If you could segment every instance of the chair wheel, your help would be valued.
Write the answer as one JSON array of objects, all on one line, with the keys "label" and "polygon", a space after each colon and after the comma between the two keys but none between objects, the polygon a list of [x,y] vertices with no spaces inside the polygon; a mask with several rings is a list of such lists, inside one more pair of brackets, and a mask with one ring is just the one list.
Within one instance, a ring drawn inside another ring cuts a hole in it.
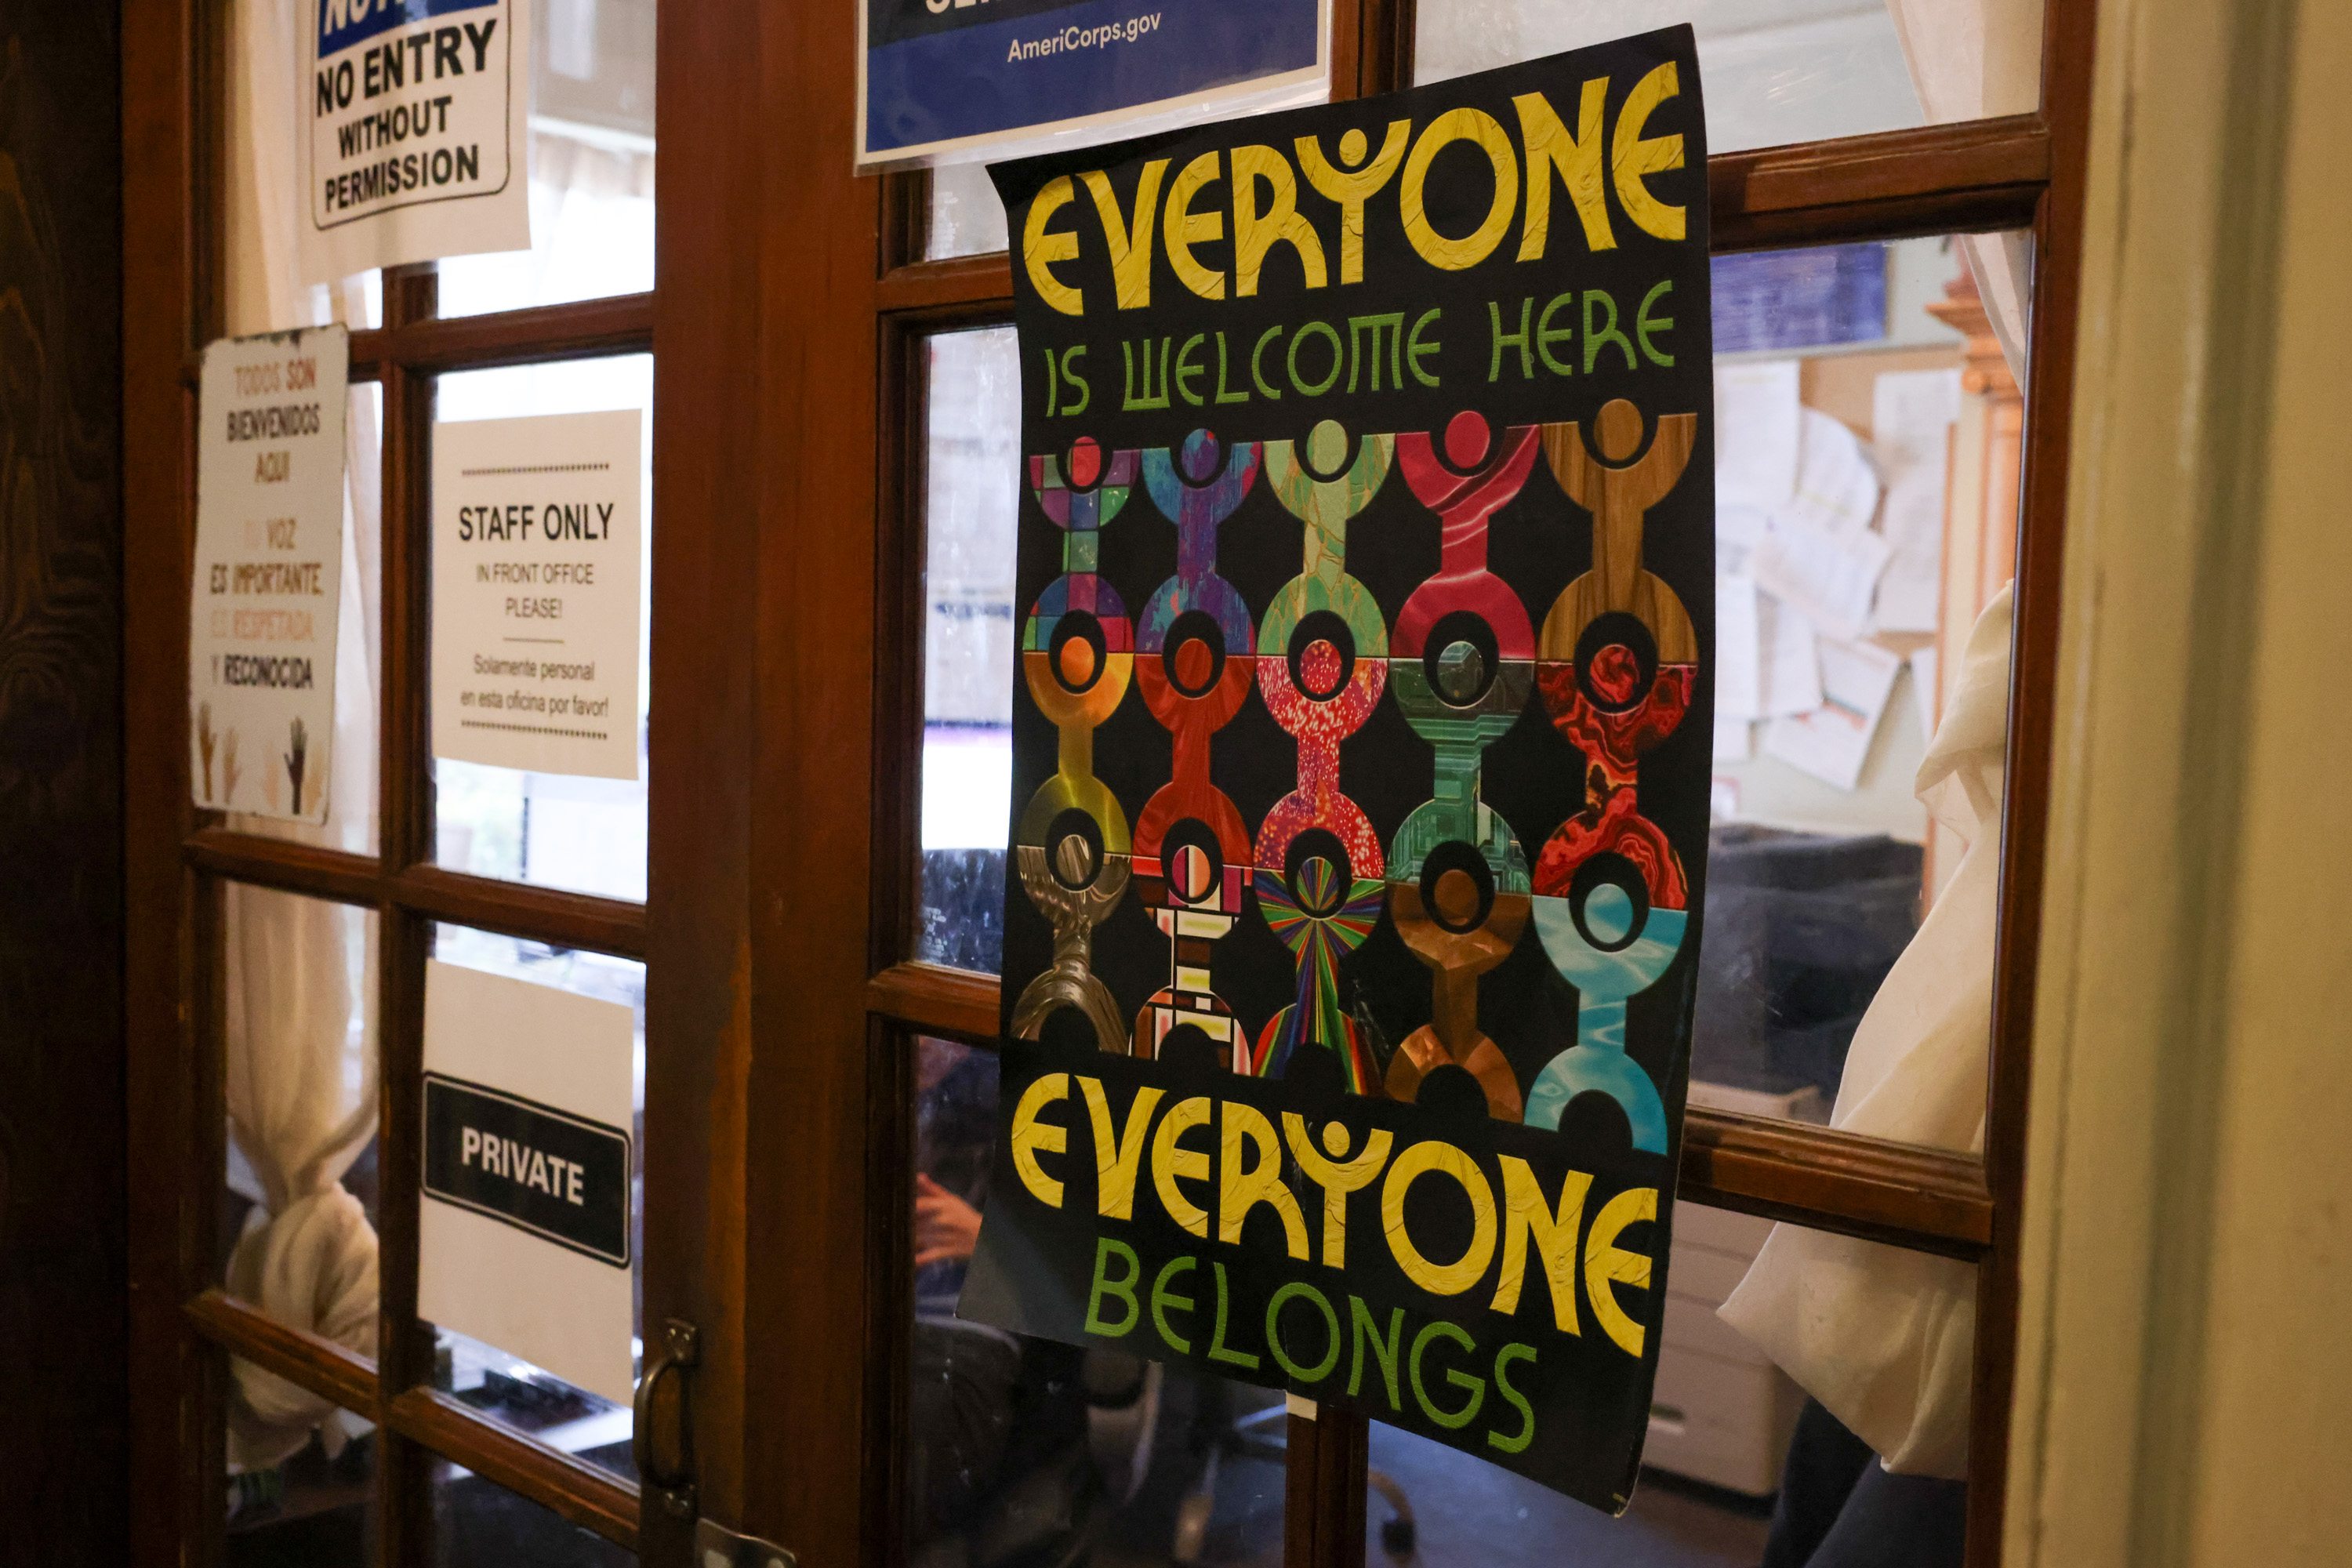
[{"label": "chair wheel", "polygon": [[1414,1552],[1417,1535],[1415,1521],[1409,1517],[1395,1517],[1383,1521],[1381,1527],[1381,1546],[1389,1555],[1399,1557],[1409,1556]]}]

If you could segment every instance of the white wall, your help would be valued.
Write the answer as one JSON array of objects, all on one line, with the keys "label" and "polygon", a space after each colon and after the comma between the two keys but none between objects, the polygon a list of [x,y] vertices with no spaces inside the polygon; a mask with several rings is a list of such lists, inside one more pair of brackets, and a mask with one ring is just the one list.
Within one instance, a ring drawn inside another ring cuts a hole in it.
[{"label": "white wall", "polygon": [[2345,584],[2352,579],[2352,444],[2345,437],[2352,331],[2343,261],[2352,245],[2352,9],[2338,0],[2106,0],[2100,8],[2089,251],[2084,265],[2055,785],[2035,1057],[2021,1375],[2014,1409],[2007,1563],[2048,1568],[2319,1567],[2352,1561],[2352,1489],[2343,1473],[2352,1391],[2352,728],[2342,710],[2352,642]]}]

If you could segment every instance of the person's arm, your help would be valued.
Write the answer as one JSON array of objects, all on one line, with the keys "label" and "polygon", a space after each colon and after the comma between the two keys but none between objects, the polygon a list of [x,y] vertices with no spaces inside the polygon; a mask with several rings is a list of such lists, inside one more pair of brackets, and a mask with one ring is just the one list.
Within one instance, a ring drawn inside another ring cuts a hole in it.
[{"label": "person's arm", "polygon": [[927,1173],[918,1173],[916,1179],[914,1251],[914,1266],[919,1269],[935,1263],[967,1261],[974,1253],[982,1216],[970,1203],[941,1186]]}]

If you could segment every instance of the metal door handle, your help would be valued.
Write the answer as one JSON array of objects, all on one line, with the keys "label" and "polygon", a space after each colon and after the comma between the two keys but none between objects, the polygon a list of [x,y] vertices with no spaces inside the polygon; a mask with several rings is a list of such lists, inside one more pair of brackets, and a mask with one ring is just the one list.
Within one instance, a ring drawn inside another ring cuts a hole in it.
[{"label": "metal door handle", "polygon": [[[691,1426],[688,1409],[684,1374],[698,1363],[698,1331],[694,1324],[676,1318],[667,1321],[660,1349],[638,1382],[634,1401],[633,1453],[640,1484],[656,1490],[666,1510],[677,1518],[692,1519],[697,1510],[691,1449]],[[679,1413],[675,1450],[683,1458],[678,1471],[664,1475],[655,1464],[652,1421],[655,1394],[662,1378],[676,1372],[681,1379],[677,1406]]]}]

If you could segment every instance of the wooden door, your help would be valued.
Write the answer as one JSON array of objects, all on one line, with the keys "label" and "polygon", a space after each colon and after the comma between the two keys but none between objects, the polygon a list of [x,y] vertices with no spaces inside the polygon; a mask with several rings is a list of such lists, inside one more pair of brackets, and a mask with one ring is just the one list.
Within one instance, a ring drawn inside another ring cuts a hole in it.
[{"label": "wooden door", "polygon": [[[370,1554],[400,1565],[448,1559],[436,1509],[452,1465],[577,1529],[574,1555],[689,1563],[698,1519],[772,1541],[809,1563],[897,1563],[919,1555],[914,1250],[924,1096],[993,1037],[998,983],[982,960],[926,940],[922,809],[930,505],[947,480],[931,455],[945,402],[937,347],[1011,319],[1006,256],[935,242],[931,180],[851,174],[856,17],[850,5],[709,0],[659,10],[656,275],[649,293],[445,318],[430,266],[386,278],[382,326],[353,334],[353,375],[380,386],[383,420],[381,837],[373,855],[322,849],[229,830],[187,805],[184,648],[194,465],[192,353],[223,328],[225,7],[212,0],[138,0],[125,10],[127,458],[132,1072],[135,1518],[141,1561],[217,1561],[229,1357],[265,1368],[379,1429]],[[1997,1562],[2016,1302],[2017,1238],[2087,92],[2090,5],[2051,0],[2040,112],[1724,154],[1709,170],[1718,250],[2031,227],[2034,301],[1990,1140],[1983,1158],[1909,1148],[1727,1110],[1693,1110],[1686,1124],[1682,1199],[1979,1263],[1970,1561]],[[652,353],[654,542],[646,886],[643,903],[479,876],[441,863],[425,713],[426,460],[437,378],[464,370]],[[415,1314],[417,1079],[423,968],[439,924],[642,963],[646,1039],[643,1314],[649,1367],[673,1319],[695,1329],[696,1364],[653,1402],[653,1478],[603,1470],[437,1388],[436,1342]],[[373,911],[381,1044],[381,1351],[372,1359],[293,1331],[220,1288],[222,899],[236,884]],[[1254,1466],[1233,1553],[1337,1567],[1365,1560],[1371,1439],[1362,1420],[1328,1413],[1253,1421]],[[1412,0],[1339,0],[1334,92],[1356,96],[1410,83],[1420,27]],[[1192,1393],[1197,1426],[1223,1443],[1251,1412]]]}]

